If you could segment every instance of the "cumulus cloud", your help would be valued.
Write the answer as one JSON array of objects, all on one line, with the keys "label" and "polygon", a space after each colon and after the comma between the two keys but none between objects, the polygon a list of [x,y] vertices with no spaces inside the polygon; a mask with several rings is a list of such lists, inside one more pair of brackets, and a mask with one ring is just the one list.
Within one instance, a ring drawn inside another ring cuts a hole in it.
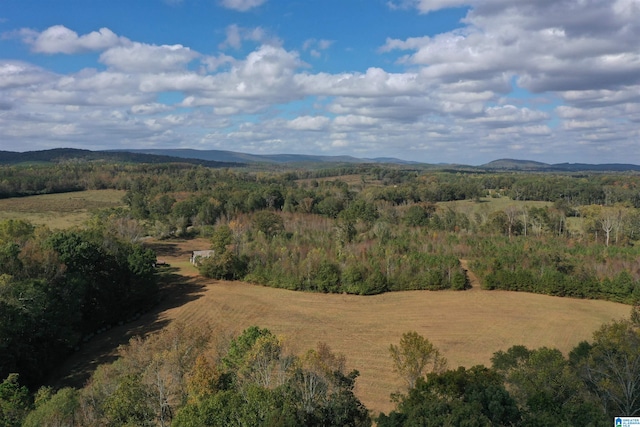
[{"label": "cumulus cloud", "polygon": [[69,29],[62,25],[55,25],[39,33],[33,30],[24,29],[20,31],[23,41],[31,46],[32,51],[39,53],[54,54],[61,53],[70,54],[94,51],[100,51],[112,47],[129,43],[128,39],[118,36],[109,29],[105,28],[80,36],[74,31]]},{"label": "cumulus cloud", "polygon": [[242,12],[248,11],[249,10],[260,6],[268,0],[221,0],[220,4],[224,7],[230,9]]},{"label": "cumulus cloud", "polygon": [[413,38],[404,40],[390,39],[380,48],[381,53],[402,50],[415,52],[400,58],[403,62],[423,66],[423,75],[444,81],[471,80],[486,80],[501,74],[516,76],[519,85],[533,92],[554,91],[558,92],[589,89],[613,89],[640,82],[640,50],[637,42],[640,38],[640,6],[632,0],[608,0],[517,2],[502,0],[487,0],[475,4],[465,18],[466,27],[432,37]]},{"label": "cumulus cloud", "polygon": [[111,48],[101,54],[99,60],[104,64],[115,69],[128,72],[160,72],[178,70],[183,68],[192,61],[201,55],[187,47],[180,45],[151,45],[136,42],[125,46],[120,46]]},{"label": "cumulus cloud", "polygon": [[330,121],[329,117],[321,116],[300,116],[288,122],[286,126],[290,129],[299,130],[303,130],[318,131],[326,129]]},{"label": "cumulus cloud", "polygon": [[173,109],[165,104],[157,103],[148,103],[146,104],[141,104],[133,105],[130,110],[134,114],[148,115],[155,114],[169,111]]},{"label": "cumulus cloud", "polygon": [[48,81],[54,78],[53,74],[48,72],[41,68],[21,61],[6,61],[0,60],[0,90],[25,86],[29,86]]}]

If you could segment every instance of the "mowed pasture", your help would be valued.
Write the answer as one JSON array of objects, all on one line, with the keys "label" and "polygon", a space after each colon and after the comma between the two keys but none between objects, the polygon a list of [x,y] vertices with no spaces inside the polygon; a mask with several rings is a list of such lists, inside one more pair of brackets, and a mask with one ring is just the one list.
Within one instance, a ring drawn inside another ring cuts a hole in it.
[{"label": "mowed pasture", "polygon": [[11,219],[20,219],[28,221],[36,225],[45,225],[52,229],[63,229],[82,225],[90,218],[91,213],[99,209],[124,206],[123,197],[126,191],[116,190],[90,190],[86,191],[42,195],[14,198],[0,199],[0,221]]},{"label": "mowed pasture", "polygon": [[189,288],[193,289],[194,280],[200,286],[188,303],[159,312],[157,320],[164,324],[174,321],[195,325],[210,324],[219,335],[238,334],[248,326],[255,325],[269,329],[283,338],[294,352],[301,353],[316,346],[317,342],[326,342],[332,349],[345,355],[350,368],[360,371],[356,392],[367,407],[375,412],[391,410],[390,394],[401,389],[402,383],[392,370],[388,349],[390,343],[397,343],[404,332],[415,330],[433,342],[448,359],[450,367],[488,365],[494,352],[519,344],[532,348],[544,346],[558,348],[566,354],[582,340],[590,340],[593,332],[603,323],[630,316],[630,306],[603,301],[570,299],[523,293],[474,290],[461,292],[449,291],[414,291],[368,296],[304,293],[234,282],[226,282],[197,278],[197,270],[186,262],[191,250],[207,249],[206,239],[163,244],[160,254],[172,246],[171,255],[163,256],[164,260],[190,278]]}]

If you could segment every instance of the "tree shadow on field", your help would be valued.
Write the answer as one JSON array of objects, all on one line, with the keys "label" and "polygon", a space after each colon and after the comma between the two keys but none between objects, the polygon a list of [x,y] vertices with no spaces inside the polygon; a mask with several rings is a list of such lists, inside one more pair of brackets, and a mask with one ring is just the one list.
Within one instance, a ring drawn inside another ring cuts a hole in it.
[{"label": "tree shadow on field", "polygon": [[89,341],[84,343],[74,352],[50,375],[46,385],[56,388],[69,387],[82,388],[99,365],[114,362],[118,357],[118,347],[126,344],[135,336],[147,336],[167,326],[172,321],[164,314],[168,310],[179,307],[202,297],[205,286],[200,281],[198,277],[188,277],[178,274],[179,269],[168,265],[158,265],[158,274],[159,292],[155,303],[137,313],[131,318],[100,333],[96,333]]},{"label": "tree shadow on field", "polygon": [[155,251],[157,255],[158,260],[162,260],[163,257],[175,257],[179,256],[182,252],[181,248],[174,242],[168,241],[155,241],[150,243],[145,243],[145,247],[149,248]]}]

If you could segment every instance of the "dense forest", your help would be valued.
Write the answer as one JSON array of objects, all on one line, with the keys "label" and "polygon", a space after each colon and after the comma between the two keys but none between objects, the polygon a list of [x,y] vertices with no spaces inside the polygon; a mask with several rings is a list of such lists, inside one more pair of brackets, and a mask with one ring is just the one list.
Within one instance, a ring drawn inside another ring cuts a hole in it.
[{"label": "dense forest", "polygon": [[[341,165],[319,170],[254,171],[187,164],[128,164],[97,162],[68,162],[56,164],[0,167],[0,198],[95,189],[123,189],[125,208],[101,210],[82,229],[50,230],[18,219],[0,222],[0,378],[6,378],[0,389],[0,425],[19,425],[23,417],[35,408],[24,425],[54,425],[38,421],[61,415],[53,408],[67,408],[65,425],[308,425],[368,425],[372,418],[352,393],[358,373],[346,371],[344,361],[324,345],[304,355],[289,354],[269,331],[254,328],[224,344],[217,354],[206,350],[214,337],[207,331],[180,333],[189,351],[166,347],[166,335],[130,343],[117,363],[99,369],[85,389],[41,390],[32,396],[51,369],[96,331],[124,321],[153,305],[157,297],[156,255],[140,242],[143,235],[161,239],[206,237],[216,255],[199,261],[201,275],[308,292],[368,294],[415,289],[464,291],[470,284],[461,260],[466,260],[486,290],[499,289],[638,304],[640,297],[640,175],[632,173],[544,173],[422,170],[407,166]],[[622,409],[614,391],[604,389],[609,379],[591,365],[611,359],[613,342],[624,343],[624,357],[638,357],[638,326],[633,320],[603,327],[592,343],[583,343],[567,360],[557,350],[515,348],[495,356],[493,367],[434,371],[413,384],[406,394],[397,397],[398,409],[378,420],[380,426],[443,425],[419,420],[435,419],[454,425],[457,418],[478,410],[478,425],[547,425],[551,418],[568,421],[579,413],[590,414],[593,426]],[[541,386],[552,376],[566,382],[553,389],[534,387],[522,379],[531,372]],[[626,414],[639,410],[634,396],[627,396]]]},{"label": "dense forest", "polygon": [[0,352],[0,374],[4,379],[11,373],[19,373],[23,384],[34,386],[42,382],[50,370],[93,332],[122,321],[153,304],[157,286],[154,274],[155,254],[150,250],[124,239],[105,228],[53,232],[45,228],[37,228],[26,222],[17,219],[0,223]]}]

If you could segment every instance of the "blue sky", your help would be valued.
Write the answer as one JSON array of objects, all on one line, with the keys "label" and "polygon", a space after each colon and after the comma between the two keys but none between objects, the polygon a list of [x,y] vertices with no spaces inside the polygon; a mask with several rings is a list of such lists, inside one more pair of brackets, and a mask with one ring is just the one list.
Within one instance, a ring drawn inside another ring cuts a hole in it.
[{"label": "blue sky", "polygon": [[0,0],[0,150],[22,151],[64,147],[95,149],[142,148],[222,149],[260,154],[291,153],[399,158],[431,163],[446,162],[480,164],[499,158],[529,159],[547,162],[640,163],[640,0],[109,0]]}]

